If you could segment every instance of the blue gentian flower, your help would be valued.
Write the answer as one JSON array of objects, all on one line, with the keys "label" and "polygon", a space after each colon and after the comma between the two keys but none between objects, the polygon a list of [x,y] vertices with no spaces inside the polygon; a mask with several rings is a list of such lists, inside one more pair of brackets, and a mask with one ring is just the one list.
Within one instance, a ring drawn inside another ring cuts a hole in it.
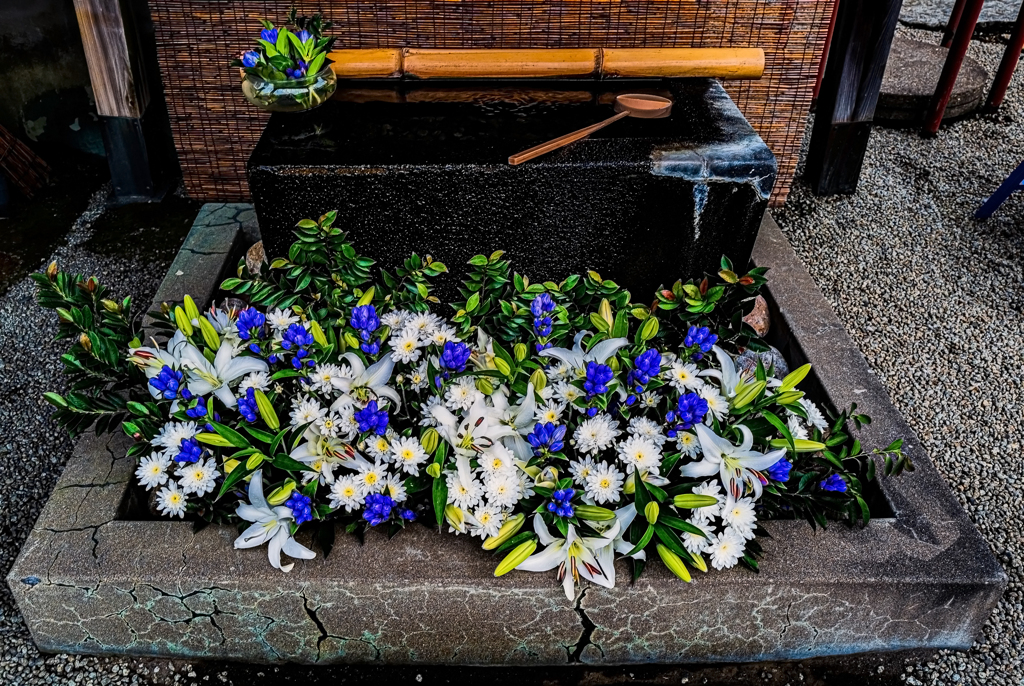
[{"label": "blue gentian flower", "polygon": [[179,463],[195,463],[202,457],[203,449],[194,437],[189,439],[182,439],[179,447],[180,451],[174,459]]},{"label": "blue gentian flower", "polygon": [[208,412],[207,401],[204,397],[198,397],[195,407],[186,410],[186,415],[190,418],[195,419],[199,419],[207,416]]},{"label": "blue gentian flower", "polygon": [[165,365],[161,369],[158,375],[149,380],[149,385],[159,393],[164,400],[173,400],[178,396],[183,380],[183,372],[172,370],[169,366]]},{"label": "blue gentian flower", "polygon": [[528,435],[526,439],[532,447],[535,455],[540,456],[545,452],[559,452],[564,446],[564,438],[566,431],[566,426],[556,426],[550,423],[537,423],[534,428],[533,432]]},{"label": "blue gentian flower", "polygon": [[254,308],[250,307],[241,311],[236,322],[236,326],[240,340],[249,340],[254,334],[258,338],[264,338],[263,328],[266,322],[266,318],[264,314]]},{"label": "blue gentian flower", "polygon": [[312,519],[312,510],[310,498],[298,492],[293,492],[284,505],[290,509],[295,520],[295,525],[300,525]]},{"label": "blue gentian flower", "polygon": [[282,346],[285,350],[289,350],[296,349],[292,360],[292,364],[295,369],[299,369],[305,364],[310,367],[314,366],[315,362],[311,359],[303,361],[309,354],[308,347],[314,344],[314,338],[300,323],[295,323],[290,325],[283,335]]},{"label": "blue gentian flower", "polygon": [[395,507],[395,502],[391,497],[375,493],[367,496],[364,503],[364,507],[363,518],[372,526],[376,526],[387,521],[390,518],[392,509]]},{"label": "blue gentian flower", "polygon": [[416,519],[416,514],[410,509],[403,509],[399,514],[400,518],[407,521],[412,521]]},{"label": "blue gentian flower", "polygon": [[819,483],[823,490],[837,492],[845,492],[847,489],[847,484],[844,478],[837,474],[832,474]]},{"label": "blue gentian flower", "polygon": [[451,372],[460,372],[464,371],[471,355],[471,349],[466,343],[447,341],[444,345],[439,361],[440,367]]},{"label": "blue gentian flower", "polygon": [[793,467],[792,463],[785,459],[781,459],[766,470],[767,476],[772,480],[779,482],[786,482],[790,477],[790,473]]},{"label": "blue gentian flower", "polygon": [[707,327],[702,327],[690,326],[687,334],[684,340],[684,347],[689,348],[696,347],[700,350],[691,356],[694,360],[701,360],[704,353],[709,352],[718,340],[717,334],[711,334]]},{"label": "blue gentian flower", "polygon": [[278,36],[278,29],[274,28],[270,29],[263,29],[261,32],[261,38],[271,43],[276,43]]},{"label": "blue gentian flower", "polygon": [[242,62],[244,66],[250,68],[254,67],[258,64],[260,55],[254,51],[248,51],[242,55]]},{"label": "blue gentian flower", "polygon": [[255,423],[258,409],[253,388],[248,388],[244,396],[239,397],[237,403],[237,408],[239,412],[248,423]]},{"label": "blue gentian flower", "polygon": [[553,346],[551,342],[545,343],[539,343],[535,344],[535,349],[538,353]]},{"label": "blue gentian flower", "polygon": [[366,331],[371,333],[380,327],[380,321],[373,305],[365,305],[353,308],[350,317],[350,325],[361,332]]},{"label": "blue gentian flower", "polygon": [[590,361],[587,366],[586,373],[586,379],[584,382],[584,388],[590,396],[603,394],[608,391],[607,384],[612,380],[614,373],[609,366]]},{"label": "blue gentian flower", "polygon": [[381,436],[385,435],[389,420],[389,415],[387,410],[379,410],[378,405],[376,400],[371,400],[365,408],[355,413],[354,417],[358,424],[360,432],[371,432]]},{"label": "blue gentian flower", "polygon": [[555,303],[549,294],[545,292],[546,293],[540,293],[531,303],[531,313],[536,317],[542,317],[544,314],[549,313],[555,309]]},{"label": "blue gentian flower", "polygon": [[298,33],[298,38],[300,42],[304,43],[312,38],[312,34],[307,30],[303,30]]},{"label": "blue gentian flower", "polygon": [[570,503],[575,494],[574,489],[570,488],[556,490],[552,495],[552,501],[547,504],[547,509],[551,512],[560,517],[566,518],[574,516],[574,509]]},{"label": "blue gentian flower", "polygon": [[678,400],[676,409],[668,412],[665,418],[670,425],[666,435],[671,438],[675,438],[679,431],[685,431],[700,423],[706,415],[709,409],[708,403],[696,393],[691,392],[681,396]]},{"label": "blue gentian flower", "polygon": [[659,351],[655,349],[648,349],[635,358],[634,362],[635,368],[628,374],[627,385],[634,388],[637,393],[643,393],[643,387],[653,378],[657,377],[660,373],[662,359]]}]

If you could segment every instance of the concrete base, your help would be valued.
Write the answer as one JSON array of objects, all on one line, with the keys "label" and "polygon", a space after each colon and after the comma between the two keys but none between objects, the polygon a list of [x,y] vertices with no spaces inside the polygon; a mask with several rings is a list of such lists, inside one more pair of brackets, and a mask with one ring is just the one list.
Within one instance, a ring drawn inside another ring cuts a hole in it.
[{"label": "concrete base", "polygon": [[[896,36],[893,41],[874,117],[876,121],[917,122],[923,121],[925,112],[933,96],[948,50],[937,45]],[[951,119],[968,114],[982,106],[986,95],[989,78],[988,72],[973,58],[966,55],[943,119]]]},{"label": "concrete base", "polygon": [[[759,576],[741,568],[699,576],[685,586],[659,564],[652,564],[640,581],[610,589],[587,585],[572,604],[549,575],[512,573],[496,580],[491,573],[497,561],[472,542],[416,525],[389,542],[373,531],[364,546],[341,534],[332,556],[299,563],[289,576],[269,569],[264,550],[234,551],[235,528],[212,526],[195,533],[190,522],[129,520],[133,461],[124,457],[128,439],[83,438],[6,580],[33,636],[42,651],[169,656],[299,663],[355,662],[554,665],[576,662],[606,664],[764,661],[915,648],[969,648],[1004,589],[1007,578],[854,346],[771,217],[764,217],[753,260],[772,269],[770,303],[775,312],[775,341],[795,365],[810,360],[817,389],[837,406],[854,401],[875,420],[860,436],[867,450],[903,436],[918,471],[883,483],[881,495],[891,513],[863,529],[837,525],[816,533],[803,521],[766,522],[770,534]],[[180,297],[184,277],[194,296],[211,297],[219,270],[212,263],[194,271],[189,255],[225,259],[242,229],[243,206],[206,206],[157,298]],[[620,579],[628,579],[625,564],[619,564]]]}]

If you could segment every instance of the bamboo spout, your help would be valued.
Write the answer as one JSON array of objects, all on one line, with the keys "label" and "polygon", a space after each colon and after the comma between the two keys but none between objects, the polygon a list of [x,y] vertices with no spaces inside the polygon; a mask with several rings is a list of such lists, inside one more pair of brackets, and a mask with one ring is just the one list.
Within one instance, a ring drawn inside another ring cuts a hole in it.
[{"label": "bamboo spout", "polygon": [[397,48],[338,50],[330,53],[332,67],[339,78],[405,78],[424,79],[447,78],[545,78],[560,77],[601,79],[623,77],[656,77],[660,78],[713,77],[724,79],[759,79],[764,71],[764,51],[759,48],[627,48],[519,49],[464,49],[460,50]]}]

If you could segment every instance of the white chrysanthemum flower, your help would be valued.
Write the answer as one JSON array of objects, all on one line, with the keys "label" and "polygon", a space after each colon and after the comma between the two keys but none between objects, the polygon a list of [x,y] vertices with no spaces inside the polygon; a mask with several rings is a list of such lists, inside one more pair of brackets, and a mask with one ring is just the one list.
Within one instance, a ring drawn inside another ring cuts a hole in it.
[{"label": "white chrysanthemum flower", "polygon": [[166,471],[170,463],[170,458],[168,453],[154,453],[150,455],[142,458],[136,472],[135,472],[140,484],[149,490],[157,486],[161,486],[167,482],[168,478]]},{"label": "white chrysanthemum flower", "polygon": [[617,436],[621,433],[616,422],[607,414],[602,413],[584,421],[578,426],[574,436],[577,450],[582,453],[594,453],[609,448],[614,442]]},{"label": "white chrysanthemum flower", "polygon": [[477,536],[484,539],[497,535],[500,528],[503,522],[503,518],[501,509],[493,505],[484,505],[476,509],[473,513],[474,522],[470,524],[469,532],[471,536]]},{"label": "white chrysanthemum flower", "polygon": [[705,384],[697,393],[708,403],[709,413],[705,418],[706,422],[710,423],[712,414],[717,419],[722,420],[729,410],[729,404],[727,399],[719,393],[718,389],[710,384]]},{"label": "white chrysanthemum flower", "polygon": [[151,442],[154,445],[161,446],[171,449],[179,449],[182,441],[193,438],[197,433],[197,426],[195,422],[172,422],[165,423],[157,435]]},{"label": "white chrysanthemum flower", "polygon": [[423,338],[429,337],[442,321],[437,316],[427,312],[415,314],[408,319],[404,325],[404,329],[411,329],[415,331],[417,335]]},{"label": "white chrysanthemum flower", "polygon": [[419,391],[427,387],[429,384],[427,369],[427,363],[424,361],[417,367],[408,374],[407,378],[409,382],[411,389]]},{"label": "white chrysanthemum flower", "polygon": [[527,499],[534,496],[534,481],[527,473],[520,471],[517,474],[519,481],[519,499]]},{"label": "white chrysanthemum flower", "polygon": [[480,467],[486,476],[498,473],[511,472],[515,471],[514,455],[510,450],[500,443],[495,443],[492,447],[482,454],[478,456],[478,460]]},{"label": "white chrysanthemum flower", "polygon": [[420,465],[428,457],[417,437],[397,437],[393,442],[391,448],[392,461],[405,472],[411,475],[418,474]]},{"label": "white chrysanthemum flower", "polygon": [[446,392],[445,403],[447,407],[453,411],[468,411],[478,399],[483,395],[475,386],[475,381],[473,377],[462,377],[450,385]]},{"label": "white chrysanthemum flower", "polygon": [[388,436],[373,435],[365,441],[365,450],[376,460],[383,460],[386,462],[391,462],[391,446]]},{"label": "white chrysanthemum flower", "polygon": [[698,370],[696,365],[684,363],[680,361],[676,361],[663,373],[670,385],[679,391],[684,392],[694,390],[699,390],[704,384],[703,380],[698,377]]},{"label": "white chrysanthemum flower", "polygon": [[456,331],[453,327],[446,325],[438,325],[429,335],[426,339],[427,343],[442,347],[447,342],[458,342],[461,340],[456,336]]},{"label": "white chrysanthemum flower", "polygon": [[685,431],[678,431],[676,438],[676,443],[677,447],[684,457],[695,457],[701,451],[701,447],[697,437],[694,433]]},{"label": "white chrysanthemum flower", "polygon": [[439,396],[431,395],[422,406],[420,412],[421,417],[419,423],[420,426],[429,427],[437,427],[439,423],[432,408],[443,406],[443,402]]},{"label": "white chrysanthemum flower", "polygon": [[352,475],[347,475],[337,479],[332,486],[330,494],[331,506],[334,509],[345,507],[347,513],[362,506],[365,498],[356,482],[356,476]]},{"label": "white chrysanthemum flower", "polygon": [[709,543],[706,551],[710,554],[712,566],[719,570],[734,567],[744,555],[745,543],[744,539],[731,528],[727,528]]},{"label": "white chrysanthemum flower", "polygon": [[299,321],[299,317],[295,315],[291,310],[284,310],[277,308],[266,314],[267,320],[275,330],[282,332],[286,331],[289,326]]},{"label": "white chrysanthemum flower", "polygon": [[543,402],[547,404],[551,403],[555,396],[555,391],[552,385],[546,385],[543,389],[538,392],[538,394]]},{"label": "white chrysanthemum flower", "polygon": [[641,436],[631,435],[617,447],[619,458],[626,466],[627,473],[633,473],[635,470],[657,474],[660,467],[662,454],[660,448],[651,440]]},{"label": "white chrysanthemum flower", "polygon": [[405,325],[411,315],[407,312],[403,310],[393,310],[380,316],[380,320],[383,325],[387,326],[393,331],[401,330]]},{"label": "white chrysanthemum flower", "polygon": [[487,475],[484,488],[489,504],[499,508],[506,508],[513,507],[520,499],[522,492],[521,482],[518,473],[509,469]]},{"label": "white chrysanthemum flower", "polygon": [[688,523],[704,532],[706,536],[706,538],[690,532],[681,532],[680,537],[685,548],[689,552],[695,554],[704,553],[707,549],[714,536],[706,520],[695,516],[689,519]]},{"label": "white chrysanthemum flower", "polygon": [[546,373],[548,379],[553,382],[565,381],[571,378],[573,373],[573,369],[567,362],[559,361],[550,365]]},{"label": "white chrysanthemum flower", "polygon": [[341,379],[350,378],[351,370],[347,373],[339,365],[328,363],[318,364],[315,369],[309,373],[310,387],[313,390],[328,395],[332,394],[341,387]]},{"label": "white chrysanthemum flower", "polygon": [[535,416],[536,421],[542,423],[550,423],[557,424],[561,422],[562,415],[566,408],[566,403],[548,403],[536,409]]},{"label": "white chrysanthemum flower", "polygon": [[240,395],[244,394],[250,388],[265,392],[269,390],[271,381],[269,373],[264,371],[249,373],[241,382],[238,389]]},{"label": "white chrysanthemum flower", "polygon": [[177,516],[183,518],[186,510],[187,500],[185,493],[181,490],[176,482],[172,481],[167,486],[161,489],[157,496],[156,502],[157,508],[161,513],[167,516]]},{"label": "white chrysanthemum flower", "polygon": [[216,479],[219,475],[215,460],[211,458],[205,461],[199,460],[194,463],[182,465],[176,472],[182,489],[185,494],[194,494],[200,497],[214,490],[216,483]]},{"label": "white chrysanthemum flower", "polygon": [[580,485],[584,484],[589,476],[594,472],[595,464],[593,457],[588,456],[576,461],[571,461],[569,465],[569,470],[575,482]]},{"label": "white chrysanthemum flower", "polygon": [[631,419],[627,428],[629,433],[646,438],[661,448],[667,439],[659,425],[650,419],[643,417],[636,417]]},{"label": "white chrysanthemum flower", "polygon": [[318,479],[320,483],[333,483],[335,479],[333,471],[337,463],[329,460],[323,457],[320,457],[310,462],[306,462],[312,471],[303,471],[302,476],[302,483],[307,484],[313,480]]},{"label": "white chrysanthemum flower", "polygon": [[311,424],[323,418],[327,413],[327,409],[322,407],[317,399],[310,397],[301,397],[293,401],[293,409],[290,414],[290,422],[292,426],[301,426]]},{"label": "white chrysanthemum flower", "polygon": [[419,332],[414,329],[407,327],[397,334],[391,337],[388,343],[392,349],[391,357],[394,362],[399,363],[413,363],[420,359],[421,352],[420,347]]},{"label": "white chrysanthemum flower", "polygon": [[396,503],[404,502],[407,498],[407,492],[402,478],[396,474],[392,474],[387,477],[383,490],[383,493],[391,498]]},{"label": "white chrysanthemum flower", "polygon": [[329,438],[334,438],[339,435],[340,423],[340,416],[332,412],[324,416],[319,417],[314,423],[316,430],[321,436]]},{"label": "white chrysanthemum flower", "polygon": [[754,529],[757,522],[754,503],[751,498],[746,497],[735,500],[730,497],[722,509],[722,521],[728,526],[735,530],[738,535],[745,539],[751,539],[755,538]]},{"label": "white chrysanthemum flower", "polygon": [[816,428],[820,431],[825,431],[828,425],[823,415],[813,402],[805,398],[801,398],[798,402],[802,405],[808,416],[807,420],[810,425]]},{"label": "white chrysanthemum flower", "polygon": [[388,476],[384,465],[380,463],[370,464],[368,463],[361,466],[355,476],[355,482],[360,494],[364,499],[367,494],[382,492],[386,484]]},{"label": "white chrysanthemum flower", "polygon": [[554,385],[554,397],[561,401],[571,405],[575,401],[583,396],[583,391],[569,383],[565,381],[560,381]]},{"label": "white chrysanthemum flower", "polygon": [[787,422],[787,426],[794,439],[808,439],[808,430],[802,418],[794,414],[790,414]]},{"label": "white chrysanthemum flower", "polygon": [[337,431],[338,437],[348,440],[352,440],[360,433],[358,421],[355,418],[355,413],[357,409],[354,405],[349,404],[339,407],[337,415]]},{"label": "white chrysanthemum flower", "polygon": [[593,471],[587,478],[584,486],[586,495],[594,500],[597,504],[613,503],[619,500],[625,476],[612,465],[602,462],[595,467]]},{"label": "white chrysanthemum flower", "polygon": [[448,494],[448,502],[464,510],[469,510],[481,502],[484,489],[482,484],[475,478],[461,479],[459,472],[449,472],[447,476]]},{"label": "white chrysanthemum flower", "polygon": [[647,391],[640,396],[639,403],[639,407],[646,409],[654,408],[661,402],[661,396],[652,391]]},{"label": "white chrysanthemum flower", "polygon": [[718,503],[700,508],[696,508],[692,510],[692,518],[707,522],[719,516],[723,505],[725,501],[720,482],[716,481],[706,481],[693,489],[692,493],[698,495],[703,495],[712,496],[718,499]]}]

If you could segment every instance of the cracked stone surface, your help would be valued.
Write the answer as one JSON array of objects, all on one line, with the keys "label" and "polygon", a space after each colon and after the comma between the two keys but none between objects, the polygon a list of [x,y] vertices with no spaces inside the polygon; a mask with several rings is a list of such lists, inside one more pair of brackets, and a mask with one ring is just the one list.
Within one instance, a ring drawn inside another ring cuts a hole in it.
[{"label": "cracked stone surface", "polygon": [[[875,419],[861,437],[869,449],[903,435],[919,469],[912,476],[884,482],[883,490],[894,516],[876,519],[865,530],[837,526],[815,533],[803,522],[773,521],[760,576],[738,569],[701,575],[687,586],[656,564],[631,588],[625,564],[618,565],[619,588],[583,587],[574,602],[567,602],[559,585],[544,575],[514,573],[494,579],[494,559],[465,537],[443,536],[417,525],[390,541],[371,531],[364,546],[342,536],[330,557],[303,562],[289,575],[271,572],[263,550],[233,550],[234,528],[210,526],[195,534],[190,522],[125,520],[131,461],[124,456],[128,438],[83,438],[6,579],[36,643],[43,651],[218,658],[257,662],[524,665],[670,663],[790,659],[884,649],[969,647],[1006,583],[1005,575],[864,362],[774,222],[766,217],[755,252],[756,263],[774,268],[770,304],[776,311],[777,344],[796,362],[806,358],[815,365],[815,382],[838,405],[854,400]],[[221,207],[233,220],[197,223],[186,245],[210,247],[184,251],[178,259],[227,258],[241,228],[246,206]],[[221,269],[211,262],[202,270],[185,269],[193,293],[211,294]],[[173,270],[156,298],[165,299],[177,282]]]}]

